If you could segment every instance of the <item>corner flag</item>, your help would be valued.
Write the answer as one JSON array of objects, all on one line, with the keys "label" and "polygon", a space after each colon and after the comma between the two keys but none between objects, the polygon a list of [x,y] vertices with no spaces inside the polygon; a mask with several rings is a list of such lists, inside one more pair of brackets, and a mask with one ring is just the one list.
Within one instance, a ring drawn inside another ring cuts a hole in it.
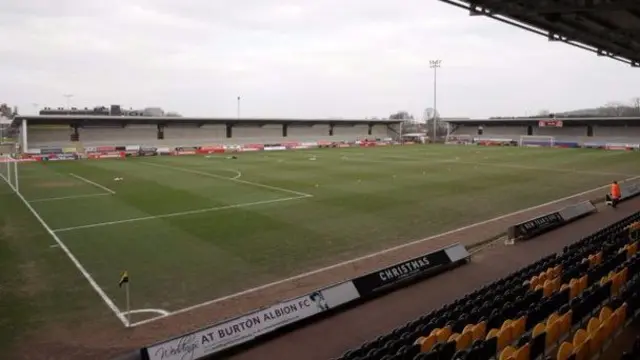
[{"label": "corner flag", "polygon": [[127,270],[126,272],[125,270],[122,274],[118,285],[120,286],[118,287],[122,287],[123,284],[129,282],[129,278]]}]

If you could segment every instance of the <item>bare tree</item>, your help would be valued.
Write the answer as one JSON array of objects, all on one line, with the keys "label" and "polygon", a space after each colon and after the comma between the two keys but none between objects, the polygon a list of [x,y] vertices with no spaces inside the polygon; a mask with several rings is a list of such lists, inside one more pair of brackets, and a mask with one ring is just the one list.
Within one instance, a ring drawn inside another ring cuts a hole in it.
[{"label": "bare tree", "polygon": [[5,103],[1,104],[0,105],[0,116],[3,116],[7,118],[12,118],[12,109]]},{"label": "bare tree", "polygon": [[605,105],[605,106],[603,110],[606,112],[607,116],[619,117],[624,115],[625,112],[627,107],[623,104],[619,102],[610,102]]},{"label": "bare tree", "polygon": [[541,110],[540,110],[537,115],[538,116],[542,117],[546,117],[550,115],[552,113],[549,110],[545,109]]},{"label": "bare tree", "polygon": [[634,115],[639,116],[640,114],[640,97],[634,97],[631,101],[633,109]]}]

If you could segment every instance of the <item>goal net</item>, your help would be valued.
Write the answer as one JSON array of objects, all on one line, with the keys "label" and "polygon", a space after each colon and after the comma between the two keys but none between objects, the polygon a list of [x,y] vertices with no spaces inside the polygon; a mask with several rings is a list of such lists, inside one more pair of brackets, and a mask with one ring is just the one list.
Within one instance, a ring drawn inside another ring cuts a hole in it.
[{"label": "goal net", "polygon": [[464,134],[461,134],[457,135],[448,135],[446,138],[445,143],[448,144],[469,144],[473,143],[473,137],[470,135]]},{"label": "goal net", "polygon": [[555,138],[552,136],[521,136],[519,142],[519,146],[536,147],[551,147],[555,146]]},{"label": "goal net", "polygon": [[19,190],[18,175],[18,162],[9,156],[5,155],[0,155],[0,183],[5,182],[13,191],[18,192]]}]

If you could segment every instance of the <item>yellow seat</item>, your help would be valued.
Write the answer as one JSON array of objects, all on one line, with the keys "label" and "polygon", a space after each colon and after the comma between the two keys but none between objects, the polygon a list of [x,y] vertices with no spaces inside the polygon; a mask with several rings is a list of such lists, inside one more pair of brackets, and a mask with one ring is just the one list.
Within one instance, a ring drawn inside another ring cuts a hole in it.
[{"label": "yellow seat", "polygon": [[589,319],[586,330],[589,335],[590,343],[590,353],[593,354],[597,353],[600,349],[602,337],[602,333],[600,330],[600,322],[597,318],[593,317]]},{"label": "yellow seat", "polygon": [[558,320],[560,316],[559,315],[557,312],[555,312],[550,315],[549,316],[546,321],[546,324],[549,325],[553,323]]},{"label": "yellow seat", "polygon": [[579,279],[580,288],[580,292],[583,292],[587,287],[588,283],[588,279],[587,275],[585,275]]},{"label": "yellow seat", "polygon": [[545,273],[547,278],[547,281],[549,281],[555,278],[556,277],[554,272],[554,268],[553,267],[549,267],[546,271]]},{"label": "yellow seat", "polygon": [[541,273],[538,276],[539,281],[539,285],[545,284],[543,283],[548,279],[547,276],[546,271]]},{"label": "yellow seat", "polygon": [[600,320],[599,322],[598,318],[593,317],[589,319],[586,330],[589,334],[590,335],[594,333],[600,325]]},{"label": "yellow seat", "polygon": [[511,335],[512,339],[516,340],[517,339],[526,331],[526,316],[522,316],[512,322],[510,327],[511,329]]},{"label": "yellow seat", "polygon": [[619,292],[620,289],[622,285],[622,278],[620,274],[618,273],[613,273],[611,277],[612,284],[611,287],[611,296],[616,296]]},{"label": "yellow seat", "polygon": [[567,360],[573,353],[574,348],[572,344],[567,342],[563,342],[560,346],[557,353],[556,360]]},{"label": "yellow seat", "polygon": [[560,277],[562,273],[563,269],[561,264],[554,267],[554,277]]},{"label": "yellow seat", "polygon": [[470,347],[473,341],[472,335],[471,332],[467,332],[462,334],[456,339],[456,350],[462,350],[466,349]]},{"label": "yellow seat", "polygon": [[532,336],[535,337],[545,332],[546,328],[546,325],[543,323],[539,323],[535,325],[532,332]]},{"label": "yellow seat", "polygon": [[499,360],[509,360],[514,358],[514,355],[516,351],[512,346],[506,346],[500,353]]},{"label": "yellow seat", "polygon": [[438,342],[445,342],[448,340],[452,333],[451,328],[450,326],[446,326],[443,328],[439,329],[436,333],[437,338]]},{"label": "yellow seat", "polygon": [[622,269],[620,273],[621,273],[622,281],[623,285],[624,283],[625,285],[628,280],[628,271],[629,271],[627,267],[626,267]]},{"label": "yellow seat", "polygon": [[530,281],[530,289],[535,290],[539,284],[539,280],[538,276],[533,276]]},{"label": "yellow seat", "polygon": [[602,307],[600,312],[598,318],[600,322],[603,322],[610,317],[613,313],[613,312],[609,307],[605,306],[603,307]]},{"label": "yellow seat", "polygon": [[576,349],[581,345],[588,341],[588,333],[583,329],[578,329],[574,335],[572,342],[573,347]]},{"label": "yellow seat", "polygon": [[462,332],[463,333],[472,332],[475,325],[476,324],[469,324],[465,326]]},{"label": "yellow seat", "polygon": [[558,321],[554,321],[553,323],[547,323],[546,330],[546,346],[547,348],[551,346],[556,343],[559,339],[559,333],[560,325]]},{"label": "yellow seat", "polygon": [[448,339],[447,342],[456,342],[460,336],[461,335],[457,333],[453,333]]},{"label": "yellow seat", "polygon": [[616,313],[617,318],[616,325],[616,329],[621,327],[626,321],[626,314],[627,304],[623,302],[623,305],[618,308],[613,312]]},{"label": "yellow seat", "polygon": [[638,249],[638,245],[636,241],[628,246],[627,251],[628,257],[632,257],[636,253]]},{"label": "yellow seat", "polygon": [[573,278],[572,278],[569,283],[570,289],[570,298],[572,299],[579,295],[580,293],[580,285],[578,280]]},{"label": "yellow seat", "polygon": [[517,349],[515,353],[513,354],[513,358],[516,360],[530,360],[530,344],[526,344],[521,347]]},{"label": "yellow seat", "polygon": [[497,350],[500,351],[506,348],[512,341],[511,332],[509,328],[505,328],[500,330],[497,335],[498,339],[497,340]]},{"label": "yellow seat", "polygon": [[543,285],[543,296],[545,297],[549,297],[553,294],[554,290],[554,284],[552,280],[547,280]]},{"label": "yellow seat", "polygon": [[433,335],[433,334],[426,337],[423,337],[419,338],[417,343],[420,345],[420,352],[424,353],[429,352],[436,343],[437,339],[436,335]]},{"label": "yellow seat", "polygon": [[564,314],[557,320],[559,324],[559,336],[562,336],[569,333],[571,329],[571,321],[572,313],[573,312],[569,311],[568,312]]},{"label": "yellow seat", "polygon": [[473,340],[480,340],[485,338],[486,330],[486,322],[483,322],[476,324],[473,328],[472,332],[473,336]]}]

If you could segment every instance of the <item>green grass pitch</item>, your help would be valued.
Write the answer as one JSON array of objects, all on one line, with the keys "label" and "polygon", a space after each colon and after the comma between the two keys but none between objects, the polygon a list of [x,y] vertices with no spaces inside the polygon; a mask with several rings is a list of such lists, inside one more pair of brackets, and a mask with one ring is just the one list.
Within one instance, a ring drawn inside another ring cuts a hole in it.
[{"label": "green grass pitch", "polygon": [[[88,272],[103,291],[123,311],[125,306],[123,291],[117,287],[121,270],[128,270],[131,278],[132,309],[161,309],[170,312],[287,277],[566,196],[640,174],[640,153],[588,150],[438,146],[419,146],[305,150],[301,151],[241,153],[234,160],[221,156],[150,157],[121,160],[97,160],[19,164],[20,192]],[[114,317],[50,236],[4,182],[0,187],[0,283],[5,295],[0,297],[0,308],[13,309],[3,321],[12,329],[1,337],[6,341],[22,328],[51,321],[78,322],[88,318]]]}]

